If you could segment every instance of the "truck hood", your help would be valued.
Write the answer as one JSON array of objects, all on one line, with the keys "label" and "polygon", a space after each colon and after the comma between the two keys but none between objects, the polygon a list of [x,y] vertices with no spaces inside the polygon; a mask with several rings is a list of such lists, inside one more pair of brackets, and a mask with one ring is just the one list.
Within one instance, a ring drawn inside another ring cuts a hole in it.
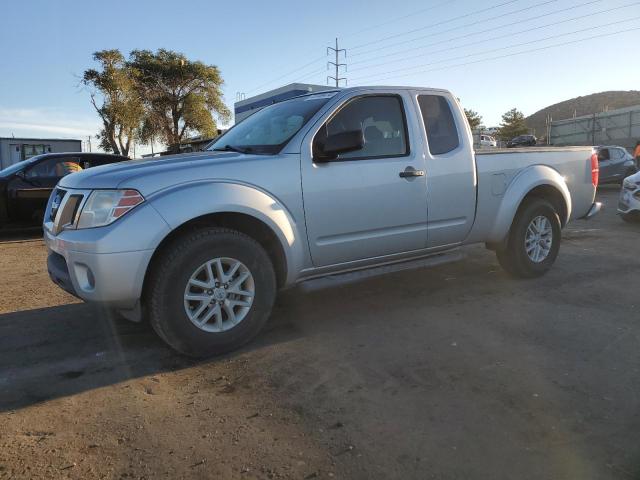
[{"label": "truck hood", "polygon": [[75,189],[99,189],[132,188],[137,190],[145,196],[172,185],[207,179],[231,179],[242,180],[242,170],[248,169],[253,162],[268,162],[270,157],[263,155],[252,155],[233,152],[198,152],[191,154],[183,154],[128,161],[90,168],[83,171],[66,176],[60,182],[60,187]]}]

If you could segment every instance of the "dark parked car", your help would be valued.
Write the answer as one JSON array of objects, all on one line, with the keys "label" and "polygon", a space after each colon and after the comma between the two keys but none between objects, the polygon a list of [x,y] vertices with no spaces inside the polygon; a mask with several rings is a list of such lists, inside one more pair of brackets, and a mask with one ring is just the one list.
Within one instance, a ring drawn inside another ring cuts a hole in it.
[{"label": "dark parked car", "polygon": [[75,153],[52,153],[35,156],[0,171],[0,226],[8,224],[23,224],[27,223],[40,224],[51,192],[61,178],[71,173],[92,167],[128,160],[125,156],[106,154],[73,152]]},{"label": "dark parked car", "polygon": [[521,135],[512,139],[506,144],[507,148],[514,148],[518,147],[535,146],[537,143],[537,138],[533,135]]},{"label": "dark parked car", "polygon": [[638,166],[635,159],[625,148],[618,146],[597,146],[599,168],[600,184],[622,183],[625,178],[634,174],[638,171]]}]

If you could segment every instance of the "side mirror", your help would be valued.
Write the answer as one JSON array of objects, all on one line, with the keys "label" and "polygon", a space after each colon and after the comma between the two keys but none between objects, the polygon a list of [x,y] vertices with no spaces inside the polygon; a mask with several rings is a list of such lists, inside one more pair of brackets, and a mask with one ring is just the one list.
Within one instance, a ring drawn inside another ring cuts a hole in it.
[{"label": "side mirror", "polygon": [[346,153],[359,150],[363,148],[365,144],[364,134],[362,130],[356,130],[343,132],[328,136],[325,140],[319,143],[317,150],[314,155],[314,160],[321,162],[330,161],[336,159],[339,154]]}]

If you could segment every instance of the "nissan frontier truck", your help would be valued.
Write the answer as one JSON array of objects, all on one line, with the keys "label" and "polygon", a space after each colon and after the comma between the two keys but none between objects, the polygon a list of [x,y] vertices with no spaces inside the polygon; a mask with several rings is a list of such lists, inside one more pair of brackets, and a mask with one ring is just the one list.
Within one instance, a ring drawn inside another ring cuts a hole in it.
[{"label": "nissan frontier truck", "polygon": [[59,286],[83,300],[98,303],[132,320],[147,319],[161,338],[178,351],[191,356],[208,356],[237,348],[256,336],[268,319],[278,290],[301,283],[364,277],[417,265],[427,265],[459,258],[459,247],[481,242],[496,253],[500,265],[515,278],[539,277],[550,269],[559,253],[562,230],[570,220],[593,217],[602,206],[594,201],[598,179],[598,160],[593,147],[543,148],[474,151],[472,134],[457,98],[444,89],[375,86],[350,88],[304,95],[265,107],[231,128],[204,152],[131,161],[87,170],[64,177],[49,198],[44,224],[50,278]]}]

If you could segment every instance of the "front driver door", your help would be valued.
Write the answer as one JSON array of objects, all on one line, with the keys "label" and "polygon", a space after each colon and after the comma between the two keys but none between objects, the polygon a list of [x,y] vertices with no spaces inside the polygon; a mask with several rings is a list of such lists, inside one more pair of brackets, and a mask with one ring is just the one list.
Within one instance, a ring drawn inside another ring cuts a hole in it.
[{"label": "front driver door", "polygon": [[405,112],[411,100],[398,95],[377,93],[351,98],[342,104],[326,119],[306,136],[304,145],[317,144],[329,135],[356,130],[364,131],[365,144],[363,149],[340,155],[335,160],[327,162],[314,161],[311,148],[303,148],[302,160],[302,181],[305,215],[310,252],[315,266],[325,266],[424,249],[427,243],[427,199],[424,174],[425,163],[418,134],[408,128]]}]

